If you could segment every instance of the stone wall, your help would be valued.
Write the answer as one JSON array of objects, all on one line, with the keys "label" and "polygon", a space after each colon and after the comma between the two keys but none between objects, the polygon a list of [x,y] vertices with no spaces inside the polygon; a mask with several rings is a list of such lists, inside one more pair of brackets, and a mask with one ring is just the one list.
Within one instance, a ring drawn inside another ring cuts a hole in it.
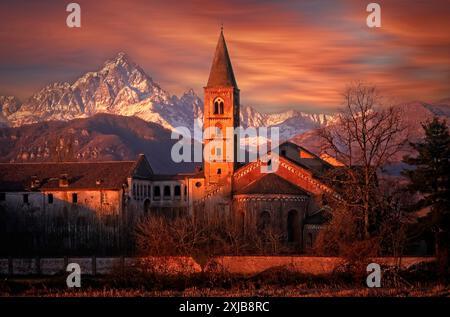
[{"label": "stone wall", "polygon": [[[341,258],[329,257],[285,256],[231,256],[217,257],[212,259],[202,266],[191,257],[183,257],[149,257],[145,258],[131,257],[71,257],[49,258],[0,258],[0,275],[44,275],[67,274],[66,269],[68,263],[78,263],[81,268],[81,273],[89,275],[102,274],[109,274],[117,270],[127,270],[139,264],[148,266],[151,270],[164,274],[189,274],[202,272],[209,272],[226,271],[230,273],[249,275],[257,274],[275,267],[284,267],[294,272],[317,275],[330,273],[340,265],[344,263]],[[400,264],[404,269],[416,264],[432,262],[435,257],[403,257]],[[395,265],[398,259],[390,257],[373,259],[373,262],[383,265]]]}]

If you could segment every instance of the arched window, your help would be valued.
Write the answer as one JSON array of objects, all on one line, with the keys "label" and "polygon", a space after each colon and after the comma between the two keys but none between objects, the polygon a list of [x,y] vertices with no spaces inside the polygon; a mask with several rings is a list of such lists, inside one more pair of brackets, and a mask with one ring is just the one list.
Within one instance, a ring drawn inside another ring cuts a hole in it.
[{"label": "arched window", "polygon": [[271,216],[269,211],[262,211],[259,216],[257,223],[257,229],[259,234],[263,233],[268,229],[269,229],[271,221]]},{"label": "arched window", "polygon": [[219,98],[216,98],[214,101],[214,114],[223,114],[224,112],[224,103],[223,99]]},{"label": "arched window", "polygon": [[219,101],[215,101],[214,104],[214,114],[218,114],[219,112]]},{"label": "arched window", "polygon": [[161,195],[161,191],[160,186],[154,186],[153,199],[156,200],[160,200]]},{"label": "arched window", "polygon": [[165,196],[162,198],[166,199],[170,199],[171,195],[171,189],[169,185],[165,185],[167,186],[164,186],[163,196]]},{"label": "arched window", "polygon": [[175,185],[174,190],[174,195],[176,199],[180,199],[181,195],[181,186],[179,185]]},{"label": "arched window", "polygon": [[215,138],[222,138],[222,125],[220,123],[216,123],[215,128]]},{"label": "arched window", "polygon": [[287,223],[287,238],[288,242],[292,243],[299,242],[300,236],[300,221],[298,212],[296,210],[292,210],[288,212]]}]

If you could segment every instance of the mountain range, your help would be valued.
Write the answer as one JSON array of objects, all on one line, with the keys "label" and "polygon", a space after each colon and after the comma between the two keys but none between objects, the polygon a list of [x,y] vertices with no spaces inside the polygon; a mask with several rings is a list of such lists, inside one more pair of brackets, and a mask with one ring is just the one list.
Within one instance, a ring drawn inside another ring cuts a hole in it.
[{"label": "mountain range", "polygon": [[[203,101],[191,88],[180,97],[168,93],[124,53],[119,53],[116,57],[105,62],[101,70],[86,73],[74,82],[52,83],[34,94],[23,103],[13,96],[7,96],[0,97],[0,125],[15,127],[45,121],[66,121],[78,118],[85,118],[100,113],[105,113],[124,116],[136,116],[146,121],[156,123],[170,130],[179,126],[188,127],[192,132],[195,118],[203,119]],[[282,137],[286,139],[300,132],[306,131],[332,120],[332,116],[325,114],[313,114],[291,110],[279,113],[270,114],[259,112],[251,106],[241,106],[241,125],[245,127],[278,126]]]},{"label": "mountain range", "polygon": [[[158,171],[162,173],[170,173],[184,171],[193,165],[174,164],[169,162],[171,144],[176,141],[170,139],[170,132],[176,127],[182,126],[193,130],[195,119],[203,120],[203,101],[191,88],[179,97],[168,93],[124,53],[119,53],[116,57],[107,61],[98,71],[86,73],[72,83],[67,82],[50,84],[34,94],[23,102],[13,96],[0,96],[0,161],[19,162],[54,160],[112,160],[135,159],[138,153],[145,153]],[[241,105],[240,118],[242,127],[279,127],[281,140],[291,140],[317,152],[319,143],[314,132],[316,128],[334,123],[337,115],[320,113],[309,113],[293,110],[276,113],[263,113],[248,105]],[[450,115],[450,98],[434,103],[417,101],[401,104],[404,120],[408,123],[412,140],[422,136],[422,129],[420,123],[435,116],[447,119]],[[158,158],[153,154],[158,150]]]}]

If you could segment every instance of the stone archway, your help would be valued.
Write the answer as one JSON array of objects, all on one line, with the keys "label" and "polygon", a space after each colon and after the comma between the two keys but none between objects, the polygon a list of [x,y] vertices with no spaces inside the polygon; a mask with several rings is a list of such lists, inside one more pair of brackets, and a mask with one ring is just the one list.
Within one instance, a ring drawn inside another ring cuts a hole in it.
[{"label": "stone archway", "polygon": [[299,243],[300,241],[300,233],[301,235],[300,226],[300,216],[298,211],[293,209],[288,212],[287,221],[287,242],[290,243]]}]

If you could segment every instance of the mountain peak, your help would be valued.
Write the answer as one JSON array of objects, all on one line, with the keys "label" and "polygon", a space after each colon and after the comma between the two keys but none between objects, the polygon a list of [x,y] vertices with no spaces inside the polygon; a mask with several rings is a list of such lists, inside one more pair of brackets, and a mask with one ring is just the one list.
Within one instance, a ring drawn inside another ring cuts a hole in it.
[{"label": "mountain peak", "polygon": [[124,65],[136,66],[135,64],[125,52],[119,52],[117,55],[112,58],[108,59],[104,64],[105,67],[111,66]]},{"label": "mountain peak", "polygon": [[114,59],[116,62],[117,63],[131,63],[129,56],[124,52],[119,52]]}]

